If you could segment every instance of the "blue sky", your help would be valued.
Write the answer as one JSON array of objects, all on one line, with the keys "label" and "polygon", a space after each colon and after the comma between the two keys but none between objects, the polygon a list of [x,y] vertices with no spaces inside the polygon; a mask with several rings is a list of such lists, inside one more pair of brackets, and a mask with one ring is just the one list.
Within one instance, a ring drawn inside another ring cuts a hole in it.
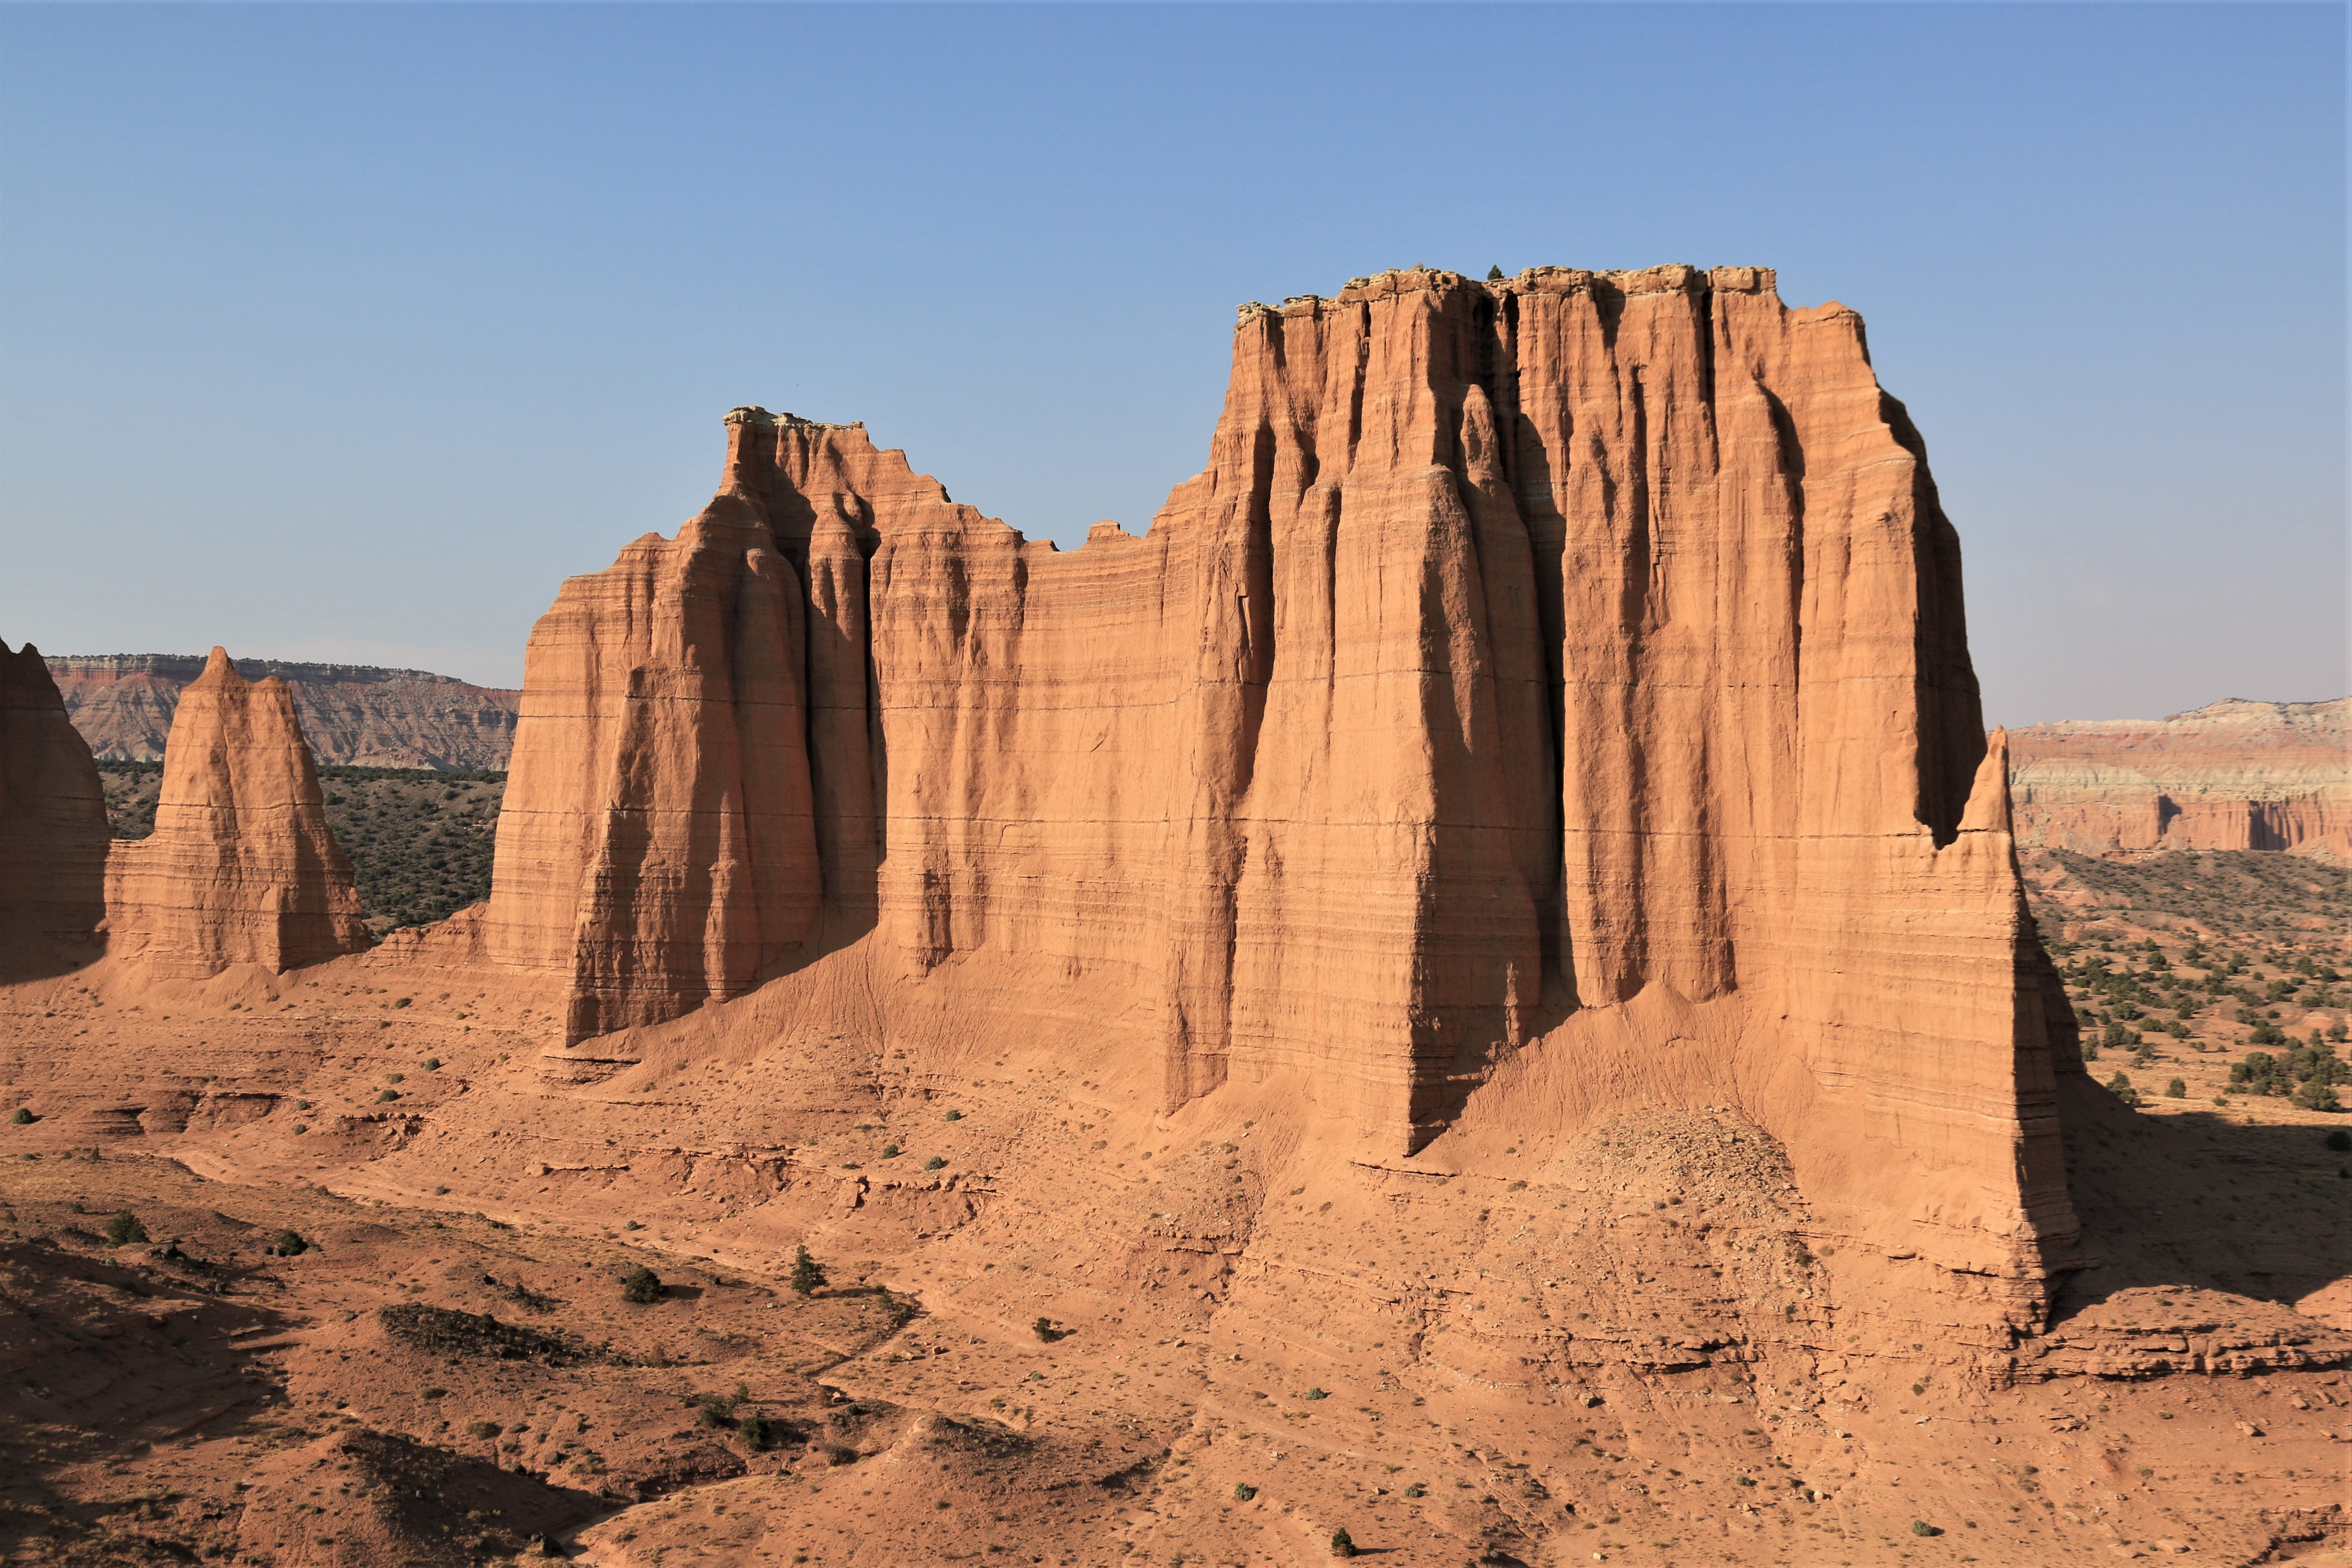
[{"label": "blue sky", "polygon": [[867,425],[956,494],[1036,536],[1074,542],[1102,516],[1139,527],[1207,453],[1237,300],[1322,290],[1386,266],[1769,264],[1791,305],[1839,299],[1864,312],[1881,379],[1913,409],[1967,552],[1973,648],[1993,721],[2157,714],[2226,697],[2322,698],[2346,689],[2346,12],[2336,5],[196,6],[0,6],[0,637],[59,652],[199,650],[404,665],[513,684],[527,631],[564,574],[602,568],[626,540],[690,516],[715,482],[724,409],[745,401]]}]

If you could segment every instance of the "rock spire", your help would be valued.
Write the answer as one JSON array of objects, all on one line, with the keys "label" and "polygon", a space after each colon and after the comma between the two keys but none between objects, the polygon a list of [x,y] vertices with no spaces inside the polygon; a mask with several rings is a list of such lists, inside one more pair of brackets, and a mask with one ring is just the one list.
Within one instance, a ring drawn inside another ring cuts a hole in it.
[{"label": "rock spire", "polygon": [[159,973],[202,977],[237,963],[257,963],[278,972],[367,947],[352,868],[328,826],[315,766],[286,685],[275,676],[248,683],[216,647],[201,674],[181,692],[169,736],[153,833],[144,839],[115,844],[105,868],[110,952]]}]

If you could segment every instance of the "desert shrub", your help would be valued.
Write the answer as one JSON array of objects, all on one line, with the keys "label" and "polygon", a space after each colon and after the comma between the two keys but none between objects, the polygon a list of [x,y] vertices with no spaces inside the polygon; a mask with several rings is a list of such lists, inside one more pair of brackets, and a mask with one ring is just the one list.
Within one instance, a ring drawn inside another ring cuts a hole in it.
[{"label": "desert shrub", "polygon": [[1402,1495],[1410,1499],[1416,1499],[1425,1496],[1426,1488],[1419,1483],[1414,1483],[1404,1488]]},{"label": "desert shrub", "polygon": [[919,1314],[919,1309],[914,1301],[898,1297],[887,1289],[877,1289],[874,1298],[876,1304],[890,1321],[894,1328],[900,1327]]},{"label": "desert shrub", "polygon": [[959,1110],[950,1110],[944,1113],[943,1121],[955,1121],[961,1120],[963,1113]]},{"label": "desert shrub", "polygon": [[2352,1152],[2352,1133],[2339,1128],[2329,1131],[2324,1138],[2324,1147],[2336,1152]]},{"label": "desert shrub", "polygon": [[1040,1342],[1051,1343],[1065,1336],[1050,1318],[1040,1316],[1032,1324],[1033,1331]]},{"label": "desert shrub", "polygon": [[736,1423],[735,1434],[749,1450],[755,1452],[764,1451],[773,1446],[774,1438],[767,1420],[759,1415],[745,1415]]},{"label": "desert shrub", "polygon": [[1313,1401],[1319,1401],[1328,1396],[1326,1391],[1318,1386],[1313,1386],[1301,1396],[1305,1400]]},{"label": "desert shrub", "polygon": [[708,1428],[736,1427],[740,1407],[749,1400],[748,1386],[740,1383],[731,1394],[726,1396],[707,1394],[691,1396],[688,1403],[697,1410],[698,1422]]},{"label": "desert shrub", "polygon": [[1357,1550],[1348,1531],[1343,1527],[1335,1531],[1330,1538],[1329,1550],[1332,1556],[1341,1558],[1351,1558],[1357,1554]]},{"label": "desert shrub", "polygon": [[2297,1088],[2291,1097],[2291,1103],[2297,1108],[2310,1111],[2333,1112],[2342,1109],[2333,1084],[2315,1078]]},{"label": "desert shrub", "polygon": [[268,1250],[271,1256],[289,1257],[297,1256],[310,1249],[310,1244],[298,1232],[287,1227],[278,1233]]},{"label": "desert shrub", "polygon": [[2139,1096],[2127,1076],[2119,1070],[2105,1086],[2126,1105],[2137,1106],[2139,1102]]},{"label": "desert shrub", "polygon": [[125,1209],[117,1213],[110,1218],[105,1228],[105,1235],[109,1245],[116,1247],[147,1243],[150,1238],[142,1224],[131,1211]]},{"label": "desert shrub", "polygon": [[926,1160],[922,1168],[927,1172],[934,1171],[944,1168],[947,1163],[943,1158],[934,1156]]},{"label": "desert shrub", "polygon": [[1244,1502],[1251,1500],[1256,1496],[1257,1489],[1246,1483],[1237,1483],[1234,1489],[1233,1494],[1234,1500]]},{"label": "desert shrub", "polygon": [[649,1268],[640,1265],[623,1277],[620,1282],[622,1297],[625,1301],[636,1304],[650,1304],[663,1300],[667,1290],[661,1280]]},{"label": "desert shrub", "polygon": [[13,1125],[26,1125],[32,1123],[35,1119],[28,1108],[19,1106],[15,1110],[10,1119]]},{"label": "desert shrub", "polygon": [[423,1065],[425,1070],[432,1071],[437,1071],[443,1064],[438,1057],[429,1057],[425,1061]]},{"label": "desert shrub", "polygon": [[376,1098],[378,1103],[395,1101],[402,1098],[399,1092],[391,1089],[385,1089],[381,1090]]},{"label": "desert shrub", "polygon": [[2169,1080],[2166,1091],[2166,1097],[2175,1099],[2185,1099],[2187,1095],[2187,1087],[2184,1079],[2176,1078]]},{"label": "desert shrub", "polygon": [[803,1245],[796,1247],[795,1257],[789,1280],[791,1289],[806,1299],[828,1282],[824,1268],[814,1259]]},{"label": "desert shrub", "polygon": [[1941,1529],[1921,1521],[1914,1521],[1909,1528],[1914,1536],[1927,1537],[1935,1537],[1943,1533]]}]

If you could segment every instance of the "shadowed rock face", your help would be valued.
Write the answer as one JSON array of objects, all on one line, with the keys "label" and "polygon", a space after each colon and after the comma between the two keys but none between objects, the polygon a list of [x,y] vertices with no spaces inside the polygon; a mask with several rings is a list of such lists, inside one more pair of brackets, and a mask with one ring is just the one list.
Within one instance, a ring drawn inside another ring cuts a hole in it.
[{"label": "shadowed rock face", "polygon": [[167,747],[153,834],[142,840],[114,842],[105,861],[109,956],[127,959],[157,974],[202,977],[238,963],[257,963],[278,972],[367,947],[351,864],[331,837],[310,752],[284,683],[274,677],[249,684],[216,647],[202,674],[181,693]]},{"label": "shadowed rock face", "polygon": [[[569,1037],[661,1021],[854,947],[869,1007],[924,1009],[922,1029],[1017,1030],[1022,1019],[1108,1007],[1171,1110],[1231,1084],[1304,1081],[1358,1130],[1368,1159],[1404,1159],[1465,1114],[1576,1117],[1616,1099],[1737,1098],[1787,1145],[1827,1234],[1869,1237],[1886,1270],[1938,1265],[1993,1322],[2028,1323],[2075,1231],[2057,1154],[2053,1075],[2075,1069],[2071,1019],[2023,911],[2000,746],[1988,752],[1965,641],[1958,547],[1904,409],[1878,387],[1853,311],[1785,309],[1763,269],[1669,267],[1625,274],[1542,268],[1492,284],[1423,270],[1355,280],[1337,297],[1244,308],[1208,468],[1176,490],[1142,539],[1106,523],[1069,555],[982,516],[853,426],[736,409],[720,494],[672,541],[647,535],[605,573],[572,580],[534,634],[486,936],[498,960],[569,982]],[[1578,1070],[1633,1041],[1680,1064],[1658,1079]]]},{"label": "shadowed rock face", "polygon": [[2022,844],[2093,853],[2168,848],[2200,850],[2319,850],[2352,857],[2352,697],[2323,702],[2261,702],[2232,699],[2157,721],[2070,721],[2019,730],[2013,781]]},{"label": "shadowed rock face", "polygon": [[[37,649],[29,643],[15,653],[0,642],[0,966],[48,972],[61,966],[51,949],[86,941],[103,915],[103,868],[110,840],[102,786],[88,747],[72,727],[57,688]],[[63,963],[88,962],[86,950]]]}]

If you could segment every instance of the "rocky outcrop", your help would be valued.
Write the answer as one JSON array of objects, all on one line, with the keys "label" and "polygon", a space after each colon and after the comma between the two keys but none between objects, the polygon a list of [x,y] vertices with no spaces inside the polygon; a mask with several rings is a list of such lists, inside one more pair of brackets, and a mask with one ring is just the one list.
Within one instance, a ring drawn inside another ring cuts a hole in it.
[{"label": "rocky outcrop", "polygon": [[[1965,640],[1958,546],[1904,409],[1878,387],[1853,311],[1785,309],[1763,269],[1669,267],[1624,274],[1540,268],[1492,284],[1423,270],[1355,279],[1338,296],[1244,308],[1211,459],[1138,538],[1108,523],[1067,555],[961,506],[863,430],[738,408],[719,496],[673,541],[641,539],[606,573],[572,580],[535,634],[486,938],[501,962],[569,980],[572,1036],[662,1018],[851,947],[882,1016],[903,1005],[908,1029],[1002,1031],[1118,997],[1116,1028],[1171,1110],[1234,1085],[1307,1084],[1378,1160],[1400,1160],[1539,1079],[1580,1115],[1614,1097],[1729,1096],[1787,1144],[1822,1225],[1907,1279],[1923,1261],[1987,1323],[2030,1323],[2074,1235],[2057,1147],[2053,1076],[2074,1064],[2070,1020],[2026,917],[2014,862],[2002,747],[1987,748]],[[1676,1078],[1575,1067],[1634,1049],[1687,1053]],[[955,1009],[991,973],[1005,977],[980,1016]]]},{"label": "rocky outcrop", "polygon": [[109,954],[156,974],[203,977],[238,963],[257,963],[279,972],[368,946],[351,866],[328,827],[315,767],[288,688],[274,676],[248,684],[222,650],[215,647],[202,674],[181,692],[167,748],[153,833],[143,839],[114,843],[105,864]]},{"label": "rocky outcrop", "polygon": [[2352,857],[2352,697],[2315,702],[2266,702],[2232,699],[2157,721],[2065,721],[2021,728],[2015,734],[2016,763],[2011,779],[2021,844],[2094,854],[2167,848],[2213,850],[2305,850]]},{"label": "rocky outcrop", "polygon": [[[416,670],[242,658],[236,667],[250,681],[274,675],[285,682],[317,759],[322,763],[451,770],[499,770],[506,767],[521,693],[476,686],[452,678]],[[100,758],[161,759],[182,691],[206,666],[203,657],[165,655],[55,656],[47,660],[72,720]]]},{"label": "rocky outcrop", "polygon": [[73,728],[39,652],[29,643],[15,653],[0,641],[0,940],[12,970],[47,968],[58,946],[78,944],[94,931],[103,916],[103,868],[110,840],[102,787],[89,748]]},{"label": "rocky outcrop", "polygon": [[605,573],[571,579],[529,642],[521,734],[502,807],[493,874],[490,937],[505,962],[564,975],[571,984],[567,1034],[572,1039],[668,1016],[703,1002],[741,994],[810,929],[821,898],[807,750],[805,594],[763,522],[740,498],[723,495],[671,540],[647,534]]}]

